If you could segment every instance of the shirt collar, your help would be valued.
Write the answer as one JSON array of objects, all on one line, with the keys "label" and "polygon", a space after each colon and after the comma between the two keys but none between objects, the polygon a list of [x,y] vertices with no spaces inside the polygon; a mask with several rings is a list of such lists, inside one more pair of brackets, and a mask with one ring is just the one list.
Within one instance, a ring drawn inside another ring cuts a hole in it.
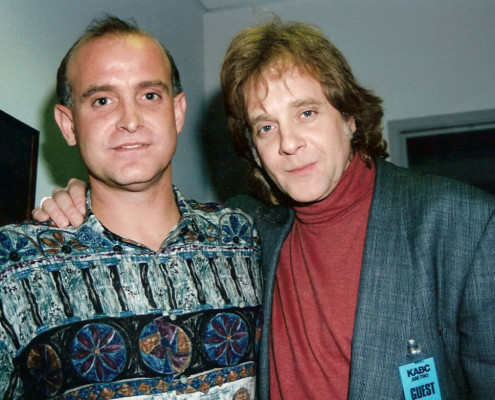
[{"label": "shirt collar", "polygon": [[[175,242],[184,236],[199,232],[198,226],[204,223],[198,215],[194,211],[192,205],[197,203],[191,201],[187,201],[177,187],[173,184],[173,191],[181,216],[179,221],[167,236],[162,244],[162,248],[166,245]],[[101,224],[92,211],[91,196],[91,190],[88,184],[86,195],[86,215],[84,224],[89,226],[92,230],[109,239],[120,243],[134,247],[148,248],[145,246],[132,240],[124,238],[112,232]]]}]

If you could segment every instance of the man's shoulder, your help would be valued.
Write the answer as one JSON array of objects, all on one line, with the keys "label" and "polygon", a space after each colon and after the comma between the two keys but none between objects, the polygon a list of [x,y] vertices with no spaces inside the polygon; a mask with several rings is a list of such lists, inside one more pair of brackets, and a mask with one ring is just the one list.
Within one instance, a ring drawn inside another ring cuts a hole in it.
[{"label": "man's shoulder", "polygon": [[443,197],[447,198],[451,197],[491,203],[495,203],[495,196],[487,191],[466,182],[448,177],[413,170],[413,169],[401,167],[387,161],[381,160],[377,160],[377,182],[382,186],[390,185],[403,192],[410,192],[414,193],[415,197],[421,196],[432,197]]},{"label": "man's shoulder", "polygon": [[293,213],[291,207],[268,205],[249,195],[241,194],[228,199],[227,204],[232,207],[235,207],[244,211],[250,215],[254,219],[258,226],[273,226],[275,227],[284,225],[291,220]]},{"label": "man's shoulder", "polygon": [[465,182],[446,177],[419,172],[406,168],[396,166],[382,160],[377,163],[377,174],[374,193],[374,211],[386,209],[392,211],[401,209],[403,213],[410,215],[413,221],[417,221],[418,215],[427,215],[430,220],[434,214],[435,217],[446,216],[464,221],[469,220],[487,220],[495,213],[495,195]]},{"label": "man's shoulder", "polygon": [[101,235],[92,228],[87,220],[80,227],[76,228],[71,227],[65,228],[59,228],[50,223],[42,223],[32,220],[29,220],[18,223],[7,225],[0,227],[0,268],[6,265],[30,262],[37,260],[46,259],[63,255],[67,256],[71,254],[73,250],[87,252],[92,251],[92,242]]},{"label": "man's shoulder", "polygon": [[30,220],[11,224],[0,227],[0,268],[7,264],[16,263],[22,260],[41,256],[42,253],[38,238],[39,237],[39,233],[50,228],[47,224],[41,223]]},{"label": "man's shoulder", "polygon": [[37,232],[46,230],[55,229],[50,223],[46,222],[40,222],[33,220],[25,220],[25,221],[13,223],[8,225],[4,225],[0,227],[0,243],[0,247],[5,245],[5,242],[1,238],[7,235],[22,235],[26,236],[32,235],[36,235]]},{"label": "man's shoulder", "polygon": [[235,209],[240,209],[248,213],[252,213],[257,210],[264,209],[268,209],[268,206],[262,203],[253,197],[245,194],[241,194],[232,197],[228,199],[226,203],[228,207],[237,208]]},{"label": "man's shoulder", "polygon": [[234,205],[227,204],[223,204],[218,202],[206,202],[204,203],[189,199],[187,203],[191,211],[195,214],[199,214],[210,219],[219,218],[227,214],[237,213],[246,215],[246,217],[250,218],[246,211]]},{"label": "man's shoulder", "polygon": [[213,202],[207,203],[200,203],[194,200],[188,200],[179,205],[182,213],[182,224],[186,223],[190,225],[192,230],[206,237],[210,237],[212,240],[217,237],[222,245],[229,244],[236,245],[242,242],[256,250],[259,244],[258,232],[252,217],[247,213],[239,208],[227,206],[220,203]]},{"label": "man's shoulder", "polygon": [[201,203],[194,200],[187,200],[187,204],[186,208],[181,207],[181,211],[185,216],[184,211],[187,210],[187,214],[200,230],[208,230],[216,227],[219,229],[227,228],[229,226],[234,227],[243,226],[250,227],[250,232],[255,224],[250,214],[241,208],[216,202]]}]

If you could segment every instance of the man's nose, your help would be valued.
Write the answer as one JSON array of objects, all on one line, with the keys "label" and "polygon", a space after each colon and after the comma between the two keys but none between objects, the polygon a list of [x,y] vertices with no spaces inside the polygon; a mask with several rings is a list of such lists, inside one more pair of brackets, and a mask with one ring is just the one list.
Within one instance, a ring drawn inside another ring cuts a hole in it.
[{"label": "man's nose", "polygon": [[280,131],[280,140],[279,153],[282,154],[288,154],[288,155],[296,153],[298,149],[304,147],[306,142],[303,134],[289,124],[279,127]]},{"label": "man's nose", "polygon": [[119,124],[118,128],[125,130],[132,133],[137,131],[143,125],[142,119],[142,115],[138,104],[133,101],[122,101],[120,107],[120,117],[118,123]]}]

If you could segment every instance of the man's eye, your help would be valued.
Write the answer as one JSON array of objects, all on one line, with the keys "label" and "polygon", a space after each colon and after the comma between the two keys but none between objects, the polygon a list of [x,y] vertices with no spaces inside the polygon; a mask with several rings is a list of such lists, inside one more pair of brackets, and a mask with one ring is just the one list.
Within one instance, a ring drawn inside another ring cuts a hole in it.
[{"label": "man's eye", "polygon": [[94,106],[103,106],[109,104],[109,99],[104,97],[96,99],[93,103]]},{"label": "man's eye", "polygon": [[270,125],[264,125],[266,126],[262,126],[257,132],[259,134],[265,134],[271,131],[272,130],[272,126]]},{"label": "man's eye", "polygon": [[301,116],[305,118],[310,117],[314,114],[314,111],[312,110],[307,110],[303,112]]},{"label": "man's eye", "polygon": [[160,96],[156,93],[146,93],[145,95],[145,99],[148,100],[155,100],[160,98]]}]

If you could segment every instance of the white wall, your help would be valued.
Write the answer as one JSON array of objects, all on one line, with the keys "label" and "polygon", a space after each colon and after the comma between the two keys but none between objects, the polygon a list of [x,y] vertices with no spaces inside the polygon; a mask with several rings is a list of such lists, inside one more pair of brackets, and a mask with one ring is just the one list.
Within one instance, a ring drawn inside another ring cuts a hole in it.
[{"label": "white wall", "polygon": [[173,165],[174,180],[179,183],[182,191],[189,197],[203,197],[206,190],[204,174],[200,162],[197,134],[204,102],[203,84],[203,10],[195,0],[178,1],[174,0],[94,0],[90,1],[70,0],[0,0],[0,109],[40,131],[40,152],[39,156],[36,204],[44,196],[50,194],[53,187],[65,184],[70,176],[84,176],[85,172],[76,151],[66,146],[52,117],[52,108],[55,101],[55,76],[59,63],[69,48],[93,18],[108,13],[124,18],[133,17],[140,27],[155,35],[171,51],[179,68],[188,101],[188,114],[185,127],[179,139],[179,147]]},{"label": "white wall", "polygon": [[[334,1],[287,0],[265,6],[269,10],[279,15],[284,21],[295,20],[317,24],[347,57],[359,81],[384,99],[385,123],[390,120],[495,108],[495,2],[491,0],[414,0],[380,0],[366,1],[358,0]],[[219,90],[218,77],[221,62],[231,37],[242,28],[258,21],[257,13],[250,8],[206,14],[204,22],[205,36],[205,90],[208,98],[214,97]]]}]

